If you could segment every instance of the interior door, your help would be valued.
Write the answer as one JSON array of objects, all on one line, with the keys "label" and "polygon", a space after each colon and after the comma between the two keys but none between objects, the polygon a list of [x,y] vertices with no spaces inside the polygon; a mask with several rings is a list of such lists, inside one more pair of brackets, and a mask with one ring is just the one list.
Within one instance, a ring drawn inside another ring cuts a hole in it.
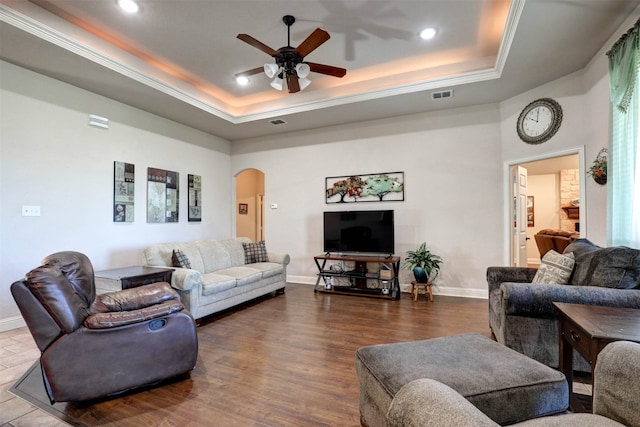
[{"label": "interior door", "polygon": [[512,260],[514,266],[525,267],[528,265],[527,260],[527,175],[527,169],[519,165],[513,167],[513,183],[514,193],[513,202],[514,222],[512,238]]}]

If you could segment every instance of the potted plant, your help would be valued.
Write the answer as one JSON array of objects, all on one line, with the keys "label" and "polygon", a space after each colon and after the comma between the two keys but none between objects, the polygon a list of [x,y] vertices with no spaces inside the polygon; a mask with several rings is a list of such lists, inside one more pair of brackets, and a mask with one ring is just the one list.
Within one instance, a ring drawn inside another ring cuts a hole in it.
[{"label": "potted plant", "polygon": [[439,273],[441,265],[443,261],[441,257],[432,253],[426,246],[426,242],[423,242],[418,249],[412,251],[408,251],[405,258],[405,262],[401,268],[412,270],[415,278],[418,283],[429,283],[436,278]]},{"label": "potted plant", "polygon": [[587,174],[593,178],[596,183],[603,185],[607,182],[607,148],[601,149],[593,163],[587,172]]}]

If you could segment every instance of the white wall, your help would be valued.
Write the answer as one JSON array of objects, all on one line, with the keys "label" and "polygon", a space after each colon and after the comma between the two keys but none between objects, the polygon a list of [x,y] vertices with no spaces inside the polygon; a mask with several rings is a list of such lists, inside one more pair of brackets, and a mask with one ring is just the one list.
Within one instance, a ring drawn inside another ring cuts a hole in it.
[{"label": "white wall", "polygon": [[[0,278],[0,331],[17,326],[21,319],[9,291],[11,283],[39,264],[46,255],[60,250],[77,250],[89,255],[96,270],[141,264],[142,248],[153,242],[191,240],[199,238],[220,238],[232,236],[230,148],[226,141],[29,71],[0,60]],[[177,224],[146,224],[146,170],[148,166],[180,172],[180,218]],[[116,160],[135,164],[135,223],[112,223],[113,185],[113,167]],[[201,175],[203,186],[203,222],[187,223],[187,177],[188,173]],[[88,126],[89,113],[110,118],[109,130]],[[41,217],[21,217],[22,205],[37,205],[41,207]]]},{"label": "white wall", "polygon": [[[232,174],[247,168],[256,168],[265,172],[266,242],[269,250],[287,251],[292,259],[288,272],[290,278],[304,282],[313,282],[316,271],[313,256],[322,253],[322,213],[326,210],[367,209],[394,209],[396,225],[396,254],[401,255],[425,241],[432,250],[443,257],[444,265],[437,283],[443,293],[483,297],[486,293],[485,267],[501,263],[502,200],[499,111],[497,104],[416,115],[233,143],[232,149]],[[324,195],[325,177],[403,171],[405,175],[405,201],[344,204],[326,204]],[[409,283],[411,272],[402,272],[401,282]],[[277,203],[279,209],[268,209],[272,203]],[[306,145],[293,147],[301,141]]]}]

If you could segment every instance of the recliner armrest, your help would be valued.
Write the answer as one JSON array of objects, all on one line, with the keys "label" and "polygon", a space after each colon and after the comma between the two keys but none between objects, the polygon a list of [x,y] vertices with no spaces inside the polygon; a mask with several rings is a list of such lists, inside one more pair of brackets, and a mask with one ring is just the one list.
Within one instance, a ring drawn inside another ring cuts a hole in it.
[{"label": "recliner armrest", "polygon": [[90,315],[84,320],[84,326],[89,329],[104,329],[111,328],[138,323],[175,313],[183,310],[184,306],[178,301],[171,300],[157,304],[151,306],[129,311],[120,311],[99,313]]},{"label": "recliner armrest", "polygon": [[179,301],[179,295],[171,287],[167,282],[157,282],[148,285],[97,295],[89,310],[89,314],[126,311],[136,310],[169,301]]}]

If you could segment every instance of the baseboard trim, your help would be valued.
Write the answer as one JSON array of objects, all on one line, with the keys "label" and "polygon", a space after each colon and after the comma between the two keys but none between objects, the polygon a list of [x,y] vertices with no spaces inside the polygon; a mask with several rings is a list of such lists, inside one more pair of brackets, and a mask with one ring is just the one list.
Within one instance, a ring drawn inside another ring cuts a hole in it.
[{"label": "baseboard trim", "polygon": [[12,316],[4,319],[0,319],[0,332],[4,332],[26,326],[26,324],[22,316]]},{"label": "baseboard trim", "polygon": [[[488,299],[488,294],[486,289],[478,289],[460,288],[439,286],[437,285],[433,287],[434,295],[450,296],[483,299]],[[315,277],[301,276],[287,275],[287,283],[293,283],[311,285],[315,285],[317,278]],[[402,293],[410,293],[411,285],[410,283],[400,283],[400,289]]]}]

